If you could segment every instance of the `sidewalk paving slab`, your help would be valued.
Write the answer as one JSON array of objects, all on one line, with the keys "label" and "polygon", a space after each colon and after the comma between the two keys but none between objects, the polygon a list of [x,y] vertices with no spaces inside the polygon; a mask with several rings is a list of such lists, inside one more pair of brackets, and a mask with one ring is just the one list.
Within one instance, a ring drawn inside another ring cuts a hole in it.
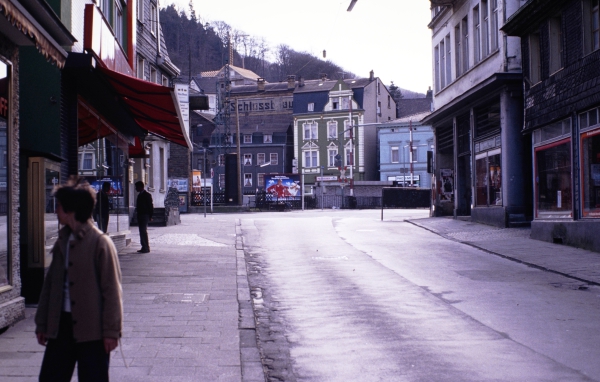
[{"label": "sidewalk paving slab", "polygon": [[[132,233],[132,244],[119,253],[123,277],[124,317],[123,337],[119,347],[111,354],[110,381],[179,382],[196,381],[264,382],[265,378],[258,350],[244,257],[238,222],[233,216],[214,215],[204,218],[200,215],[182,215],[182,225],[167,227],[149,227],[151,252],[143,255],[136,252],[140,245],[137,230]],[[27,306],[25,318],[0,335],[0,382],[37,382],[44,350],[36,341],[34,324],[35,306]],[[72,381],[77,381],[76,371]]]},{"label": "sidewalk paving slab", "polygon": [[472,246],[493,254],[540,269],[559,274],[587,284],[600,285],[600,253],[585,250],[573,247],[536,240],[530,238],[531,228],[499,228],[448,217],[432,217],[428,218],[406,220],[408,222],[437,234],[445,238]]}]

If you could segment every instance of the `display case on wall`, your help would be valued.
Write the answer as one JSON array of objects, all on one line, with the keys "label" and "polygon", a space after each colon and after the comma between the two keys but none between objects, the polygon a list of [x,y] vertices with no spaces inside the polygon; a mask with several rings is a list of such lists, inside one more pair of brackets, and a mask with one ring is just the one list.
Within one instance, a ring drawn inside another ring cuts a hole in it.
[{"label": "display case on wall", "polygon": [[53,193],[54,187],[60,183],[60,167],[58,163],[42,157],[33,157],[29,158],[28,177],[28,203],[29,207],[28,212],[28,267],[42,269],[47,268],[50,264],[51,260],[50,251],[58,236],[59,226],[56,214],[56,203]]}]

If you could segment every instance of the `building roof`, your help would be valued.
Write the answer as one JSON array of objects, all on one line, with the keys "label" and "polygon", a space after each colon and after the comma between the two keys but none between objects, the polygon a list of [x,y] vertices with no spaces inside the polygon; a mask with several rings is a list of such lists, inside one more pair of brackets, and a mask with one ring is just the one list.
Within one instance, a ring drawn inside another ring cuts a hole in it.
[{"label": "building roof", "polygon": [[426,98],[401,99],[397,101],[398,117],[400,118],[413,115],[420,113],[427,112],[431,113],[432,103],[432,99],[429,97],[424,97]]},{"label": "building roof", "polygon": [[[307,80],[303,81],[304,86],[296,86],[295,93],[307,93],[312,92],[331,91],[335,85],[339,80],[332,80],[328,79],[324,80],[320,79],[318,80]],[[369,84],[373,81],[368,78],[361,78],[357,79],[346,79],[342,80],[352,89],[359,88],[363,88]]]},{"label": "building roof", "polygon": [[407,123],[411,122],[420,123],[422,119],[426,117],[431,114],[431,111],[425,111],[427,112],[422,112],[410,115],[405,116],[389,121],[384,122],[382,125],[383,126],[392,124]]},{"label": "building roof", "polygon": [[[229,68],[233,70],[241,76],[241,77],[255,81],[261,76],[258,75],[250,70],[232,65],[229,65]],[[221,72],[225,69],[225,65],[223,67],[217,70],[213,71],[200,72],[201,78],[213,78],[218,77]]]}]

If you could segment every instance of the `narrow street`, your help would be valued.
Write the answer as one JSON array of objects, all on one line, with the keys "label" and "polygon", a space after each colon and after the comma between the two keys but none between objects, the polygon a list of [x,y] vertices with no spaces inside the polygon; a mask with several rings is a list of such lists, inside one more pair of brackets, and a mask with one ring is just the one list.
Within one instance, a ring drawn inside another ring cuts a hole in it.
[{"label": "narrow street", "polygon": [[[260,351],[272,381],[599,381],[600,329],[596,322],[600,312],[600,289],[563,276],[533,268],[439,236],[404,220],[426,218],[428,211],[418,210],[386,211],[382,222],[378,211],[350,211],[331,210],[242,216],[241,225],[251,290],[254,300]],[[510,235],[526,234],[527,230],[508,233],[498,230],[510,242]]]}]

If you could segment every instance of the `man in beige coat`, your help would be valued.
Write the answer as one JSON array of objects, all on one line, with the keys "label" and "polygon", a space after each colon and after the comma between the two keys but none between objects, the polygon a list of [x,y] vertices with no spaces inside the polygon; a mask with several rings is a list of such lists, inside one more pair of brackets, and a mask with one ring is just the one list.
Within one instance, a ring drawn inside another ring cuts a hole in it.
[{"label": "man in beige coat", "polygon": [[65,226],[59,231],[59,237],[52,250],[52,262],[45,279],[35,319],[37,340],[46,349],[40,373],[40,381],[70,381],[76,363],[78,367],[78,378],[80,382],[93,381],[108,381],[109,353],[117,347],[122,327],[122,298],[121,273],[116,250],[112,240],[95,226],[91,218],[95,201],[95,192],[86,181],[72,177],[67,184],[57,188],[55,195],[57,202],[56,212],[60,224]]}]

